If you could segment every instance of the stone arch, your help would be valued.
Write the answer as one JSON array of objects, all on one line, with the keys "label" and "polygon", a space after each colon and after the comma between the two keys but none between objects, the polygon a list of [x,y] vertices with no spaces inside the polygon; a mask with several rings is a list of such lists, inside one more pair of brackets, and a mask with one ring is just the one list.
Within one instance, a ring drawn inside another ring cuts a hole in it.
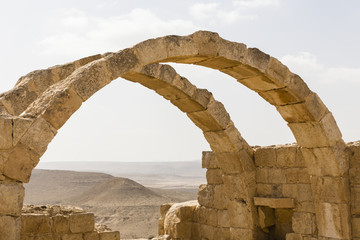
[{"label": "stone arch", "polygon": [[[351,232],[349,223],[350,213],[349,206],[348,163],[345,147],[341,134],[331,113],[316,94],[311,91],[300,77],[292,73],[276,59],[254,48],[248,48],[243,44],[228,41],[221,38],[215,33],[200,31],[188,36],[169,36],[148,40],[128,49],[95,57],[93,62],[78,68],[65,79],[53,84],[58,79],[52,78],[53,82],[45,83],[57,94],[63,94],[65,102],[60,105],[64,106],[74,100],[76,93],[79,101],[85,101],[93,94],[114,79],[121,77],[133,80],[145,65],[160,62],[173,62],[199,65],[216,69],[233,77],[242,84],[255,91],[262,97],[276,108],[291,129],[304,156],[311,179],[312,189],[314,197],[318,230],[318,236],[339,239],[351,239]],[[219,159],[229,152],[227,148],[218,148],[219,144],[223,143],[222,137],[227,133],[232,134],[230,129],[209,129],[203,133]],[[38,130],[48,129],[46,133],[50,140],[56,132],[43,118],[38,118],[31,126],[27,133],[36,138]],[[36,86],[36,77],[22,80],[17,85],[27,84],[33,88],[27,95],[35,94],[30,98],[35,99],[45,90]],[[4,111],[19,116],[27,107],[22,107],[16,110],[12,109],[14,105],[3,97],[0,101]],[[156,81],[152,82],[147,79],[138,78],[140,83],[158,92],[163,86]],[[47,143],[30,146],[37,149],[39,155],[46,149]],[[187,105],[182,102],[171,99],[172,103],[180,108]],[[27,114],[16,120],[11,120],[16,127],[16,121],[27,121]],[[27,113],[31,114],[36,111],[31,106]],[[71,107],[64,107],[64,111],[72,112]],[[55,70],[51,72],[51,76],[58,76]],[[247,230],[254,228],[249,226],[242,229]],[[242,165],[251,169],[251,164],[247,166]],[[327,221],[330,216],[333,221]],[[28,158],[37,158],[32,155]],[[17,96],[21,96],[20,91]]]}]

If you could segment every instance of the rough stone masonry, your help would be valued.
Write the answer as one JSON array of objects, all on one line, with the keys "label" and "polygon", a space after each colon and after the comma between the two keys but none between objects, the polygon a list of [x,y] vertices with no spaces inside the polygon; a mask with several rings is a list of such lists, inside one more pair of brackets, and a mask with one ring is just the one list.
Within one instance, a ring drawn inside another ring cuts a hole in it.
[{"label": "rough stone masonry", "polygon": [[[340,131],[332,114],[323,103],[317,94],[311,91],[303,80],[276,59],[255,48],[249,48],[244,44],[228,41],[211,32],[200,31],[188,36],[168,36],[147,40],[127,49],[112,53],[92,56],[62,65],[32,72],[20,78],[13,89],[0,95],[0,240],[20,240],[21,228],[21,211],[25,194],[23,184],[29,181],[31,173],[57,132],[82,104],[100,89],[119,77],[138,83],[158,93],[186,114],[195,125],[201,129],[212,151],[203,153],[203,165],[207,170],[207,184],[199,187],[198,201],[161,206],[162,217],[159,222],[159,232],[165,239],[264,239],[311,240],[360,239],[360,186],[359,182],[360,156],[359,142],[345,144]],[[234,125],[224,107],[208,90],[196,88],[190,81],[176,73],[170,66],[157,64],[161,62],[170,62],[194,64],[215,69],[231,76],[274,106],[287,123],[297,141],[296,145],[252,148],[248,145]]]}]

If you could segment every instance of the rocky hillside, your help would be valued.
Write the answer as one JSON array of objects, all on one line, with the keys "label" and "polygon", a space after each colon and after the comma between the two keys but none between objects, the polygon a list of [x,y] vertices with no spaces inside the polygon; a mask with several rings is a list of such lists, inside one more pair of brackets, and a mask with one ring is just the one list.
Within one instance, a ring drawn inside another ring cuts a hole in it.
[{"label": "rocky hillside", "polygon": [[39,170],[35,169],[29,183],[25,185],[26,190],[25,201],[26,204],[67,204],[76,205],[95,213],[97,222],[103,224],[107,225],[114,230],[120,230],[122,238],[134,238],[155,236],[157,233],[157,223],[159,216],[159,206],[164,203],[173,202],[178,202],[196,199],[196,189],[166,189],[148,188],[128,178],[114,177],[108,174],[101,173],[49,170]]}]

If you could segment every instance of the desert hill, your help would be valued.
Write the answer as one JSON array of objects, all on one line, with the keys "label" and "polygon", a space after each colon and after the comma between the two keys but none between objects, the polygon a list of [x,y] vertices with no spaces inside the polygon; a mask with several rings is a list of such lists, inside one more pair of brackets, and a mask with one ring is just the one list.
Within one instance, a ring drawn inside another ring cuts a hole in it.
[{"label": "desert hill", "polygon": [[[158,207],[162,204],[172,202],[178,202],[196,199],[196,195],[197,189],[186,188],[166,189],[148,188],[130,179],[121,177],[115,177],[109,174],[90,172],[83,172],[35,169],[28,184],[25,184],[26,191],[24,203],[29,204],[67,204],[79,206],[95,214],[97,223],[104,224],[115,230],[120,230],[122,238],[138,238],[142,237],[146,238],[157,235],[157,223],[160,216]],[[179,186],[182,182],[178,182]]]}]

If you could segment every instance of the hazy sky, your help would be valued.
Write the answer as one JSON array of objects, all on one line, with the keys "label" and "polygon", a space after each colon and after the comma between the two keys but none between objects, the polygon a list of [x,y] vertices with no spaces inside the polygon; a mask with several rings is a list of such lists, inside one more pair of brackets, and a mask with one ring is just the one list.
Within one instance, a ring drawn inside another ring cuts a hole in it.
[{"label": "hazy sky", "polygon": [[[352,0],[283,0],[183,1],[155,0],[151,1],[81,0],[20,0],[16,1],[1,1],[0,12],[0,91],[4,92],[12,88],[19,77],[31,71],[75,60],[93,54],[120,50],[147,39],[171,34],[186,35],[198,30],[207,30],[217,32],[225,39],[244,43],[251,47],[255,47],[279,59],[307,82],[311,89],[318,93],[335,117],[346,141],[360,140],[360,26],[360,1]],[[141,86],[122,79],[117,79],[84,103],[82,107],[64,126],[52,142],[41,161],[180,161],[200,159],[201,151],[210,149],[201,131],[179,110],[154,92]],[[184,76],[199,87],[209,89],[217,99],[223,102],[243,137],[252,145],[267,145],[295,142],[291,132],[275,109],[256,94],[225,75],[213,70],[187,65],[172,65]]]}]

